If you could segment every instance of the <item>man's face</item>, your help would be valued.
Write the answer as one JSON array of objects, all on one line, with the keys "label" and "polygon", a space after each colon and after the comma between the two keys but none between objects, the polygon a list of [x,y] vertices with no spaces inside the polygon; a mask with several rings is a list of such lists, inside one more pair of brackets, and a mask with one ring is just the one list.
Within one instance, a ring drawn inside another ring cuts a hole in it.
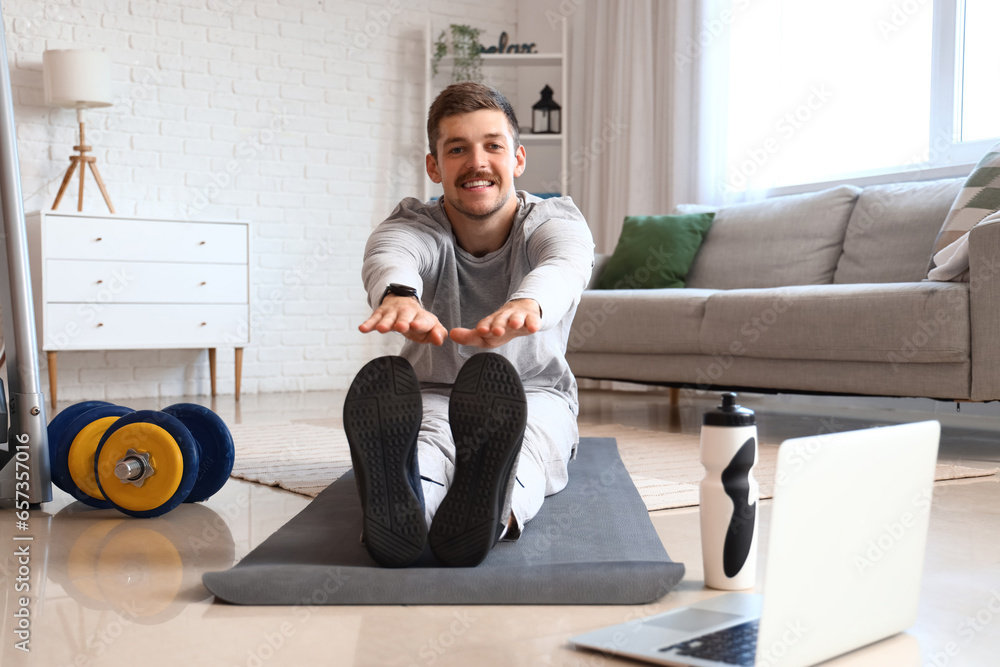
[{"label": "man's face", "polygon": [[500,211],[514,194],[514,178],[521,175],[525,167],[525,152],[523,147],[514,148],[512,134],[505,114],[497,110],[479,110],[474,112],[446,117],[440,123],[436,159],[431,155],[427,156],[427,173],[434,182],[443,184],[446,203],[470,219],[485,219]]}]

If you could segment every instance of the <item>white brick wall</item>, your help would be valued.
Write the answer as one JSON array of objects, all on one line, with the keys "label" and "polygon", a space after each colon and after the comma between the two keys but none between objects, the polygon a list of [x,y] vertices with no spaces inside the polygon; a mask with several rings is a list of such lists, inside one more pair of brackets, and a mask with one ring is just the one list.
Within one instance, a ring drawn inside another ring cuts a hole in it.
[{"label": "white brick wall", "polygon": [[[26,211],[50,207],[77,137],[74,112],[43,106],[41,60],[44,49],[92,47],[112,54],[116,105],[88,113],[87,137],[119,213],[196,219],[233,218],[252,221],[252,340],[244,355],[244,393],[346,388],[359,366],[398,345],[387,337],[361,335],[355,328],[369,314],[360,280],[361,257],[366,237],[403,196],[420,195],[424,174],[424,27],[429,18],[435,34],[452,22],[483,27],[491,44],[501,30],[516,33],[517,0],[130,0],[8,0],[3,3]],[[65,400],[110,399],[207,393],[209,388],[206,350],[152,350],[119,352],[64,352],[59,355],[59,398]],[[225,394],[234,390],[232,353],[219,349],[219,388]],[[106,209],[91,180],[83,210],[97,213]],[[60,210],[75,209],[75,181]]]}]

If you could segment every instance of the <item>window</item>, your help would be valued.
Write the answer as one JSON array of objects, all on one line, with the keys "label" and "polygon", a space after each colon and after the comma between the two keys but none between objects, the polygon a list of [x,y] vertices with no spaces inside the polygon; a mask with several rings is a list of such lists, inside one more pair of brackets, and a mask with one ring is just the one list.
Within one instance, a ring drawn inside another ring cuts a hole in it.
[{"label": "window", "polygon": [[737,201],[755,192],[825,181],[975,163],[1000,134],[1000,88],[995,83],[1000,57],[990,38],[1000,16],[998,0],[844,0],[834,3],[817,0],[731,0],[729,24],[725,111],[721,129],[726,156],[721,201]]},{"label": "window", "polygon": [[1000,54],[994,41],[996,28],[1000,23],[1000,3],[995,0],[967,0],[964,4],[964,16],[961,55],[961,76],[958,82],[961,87],[961,141],[967,142],[1000,137],[1000,88],[997,84],[997,76],[1000,71]]}]

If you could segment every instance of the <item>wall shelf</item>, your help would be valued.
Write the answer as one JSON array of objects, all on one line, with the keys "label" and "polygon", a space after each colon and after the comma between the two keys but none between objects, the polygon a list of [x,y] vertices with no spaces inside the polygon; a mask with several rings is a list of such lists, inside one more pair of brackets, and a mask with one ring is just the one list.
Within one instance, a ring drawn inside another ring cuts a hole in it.
[{"label": "wall shelf", "polygon": [[[481,54],[483,66],[561,66],[563,61],[562,53],[509,53],[499,54]],[[451,67],[454,63],[454,56],[444,56],[439,63],[439,67]]]},{"label": "wall shelf", "polygon": [[520,134],[520,140],[522,144],[541,143],[558,143],[562,141],[564,136],[563,134],[538,134],[522,131]]}]

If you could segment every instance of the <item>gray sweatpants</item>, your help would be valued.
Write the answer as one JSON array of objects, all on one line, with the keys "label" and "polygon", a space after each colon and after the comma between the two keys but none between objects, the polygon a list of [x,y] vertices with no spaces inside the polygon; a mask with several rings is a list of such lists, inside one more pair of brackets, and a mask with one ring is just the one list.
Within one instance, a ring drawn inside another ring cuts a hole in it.
[{"label": "gray sweatpants", "polygon": [[[516,479],[512,496],[512,511],[518,527],[511,537],[516,537],[525,524],[537,514],[545,497],[560,492],[568,482],[567,464],[574,454],[579,440],[577,420],[565,400],[549,392],[539,391],[526,387],[527,409],[527,421],[522,447],[517,465]],[[425,518],[429,527],[454,478],[456,453],[454,441],[448,421],[448,396],[439,390],[423,390],[422,394],[423,402],[423,417],[417,445],[417,454],[425,505]]]}]

